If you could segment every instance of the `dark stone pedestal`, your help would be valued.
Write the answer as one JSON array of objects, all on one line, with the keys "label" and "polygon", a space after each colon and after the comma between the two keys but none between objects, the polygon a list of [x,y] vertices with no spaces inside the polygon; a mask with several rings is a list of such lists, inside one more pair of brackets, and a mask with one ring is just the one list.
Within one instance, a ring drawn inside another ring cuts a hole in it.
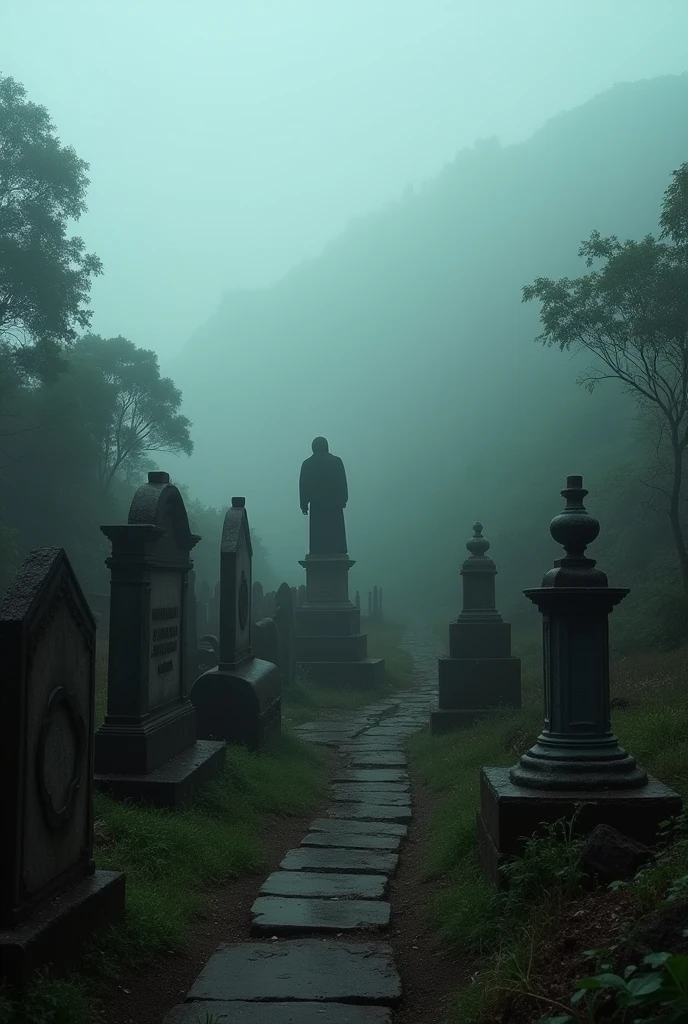
[{"label": "dark stone pedestal", "polygon": [[443,709],[439,708],[432,711],[430,717],[430,726],[432,735],[440,735],[471,726],[487,716],[488,712],[484,709]]},{"label": "dark stone pedestal", "polygon": [[74,967],[86,944],[93,935],[122,918],[125,906],[125,875],[119,872],[97,871],[92,875],[83,879],[55,898],[47,900],[26,920],[14,928],[0,928],[0,980],[13,987],[24,988],[31,981],[35,971],[50,965],[51,972],[64,976]]},{"label": "dark stone pedestal", "polygon": [[542,823],[551,823],[564,817],[570,818],[582,803],[575,824],[576,831],[585,834],[601,823],[614,827],[623,834],[648,845],[656,843],[661,823],[678,814],[681,809],[681,796],[656,779],[650,778],[646,786],[633,789],[562,791],[533,789],[515,785],[509,778],[510,768],[483,768],[480,779],[480,810],[478,816],[478,828],[480,859],[484,874],[496,884],[500,883],[499,867],[506,859],[523,854],[524,838],[542,832]]},{"label": "dark stone pedestal", "polygon": [[321,685],[359,689],[372,689],[384,683],[384,659],[369,659],[367,649],[367,635],[360,630],[360,610],[348,600],[348,572],[355,562],[346,555],[334,556],[309,556],[299,563],[307,570],[306,602],[297,609],[297,635],[296,646],[298,667],[313,681]]},{"label": "dark stone pedestal", "polygon": [[276,665],[251,656],[241,664],[230,666],[219,665],[200,676],[194,684],[190,697],[196,709],[198,734],[205,739],[220,739],[232,744],[246,745],[250,750],[259,750],[279,740],[281,733],[281,676]]},{"label": "dark stone pedestal", "polygon": [[434,734],[471,724],[488,710],[503,707],[519,708],[521,704],[521,659],[510,657],[476,658],[459,658],[442,656],[438,660],[439,690],[439,709],[431,712],[431,730]]},{"label": "dark stone pedestal", "polygon": [[172,809],[181,807],[191,802],[199,789],[218,774],[225,760],[226,744],[222,741],[199,740],[194,743],[150,773],[144,775],[98,774],[94,777],[96,788],[111,795],[119,800],[132,800]]}]

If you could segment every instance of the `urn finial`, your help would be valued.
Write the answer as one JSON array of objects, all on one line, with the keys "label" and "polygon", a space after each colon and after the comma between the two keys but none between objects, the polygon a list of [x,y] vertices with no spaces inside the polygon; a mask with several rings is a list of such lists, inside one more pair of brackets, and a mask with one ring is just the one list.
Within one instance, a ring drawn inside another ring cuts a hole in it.
[{"label": "urn finial", "polygon": [[567,555],[554,561],[555,568],[546,574],[543,585],[592,586],[607,586],[607,576],[600,570],[595,568],[597,562],[585,554],[587,546],[597,538],[600,530],[599,521],[588,513],[583,501],[589,492],[583,486],[582,476],[570,475],[567,479],[567,486],[560,493],[566,500],[566,507],[550,522],[550,532],[553,539],[564,547]]},{"label": "urn finial", "polygon": [[483,526],[480,522],[473,523],[473,537],[466,543],[466,547],[473,557],[478,557],[484,556],[490,547],[489,541],[482,536]]}]

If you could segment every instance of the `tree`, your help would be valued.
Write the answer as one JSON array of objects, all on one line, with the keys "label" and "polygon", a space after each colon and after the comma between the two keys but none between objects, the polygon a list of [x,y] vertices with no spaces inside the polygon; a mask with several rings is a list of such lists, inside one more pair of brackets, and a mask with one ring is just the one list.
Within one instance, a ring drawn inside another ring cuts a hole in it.
[{"label": "tree", "polygon": [[87,307],[92,277],[103,272],[100,261],[96,255],[86,253],[82,238],[67,236],[67,220],[77,220],[85,210],[88,164],[78,158],[73,148],[61,145],[46,109],[26,100],[26,90],[12,78],[0,75],[0,379],[8,377],[1,364],[13,364],[30,378],[46,379],[61,366],[60,349],[90,324],[91,314]]},{"label": "tree", "polygon": [[193,446],[189,431],[191,422],[178,412],[183,398],[171,379],[161,377],[156,353],[140,348],[124,337],[105,339],[96,335],[86,335],[75,344],[70,354],[69,365],[72,374],[77,374],[85,417],[98,449],[98,479],[103,490],[108,491],[116,475],[121,471],[130,479],[145,466],[149,453],[159,452],[192,454]]},{"label": "tree", "polygon": [[523,289],[523,301],[540,299],[543,332],[536,340],[548,345],[557,344],[561,350],[581,350],[593,356],[592,364],[578,379],[592,391],[602,380],[615,379],[633,396],[643,413],[652,419],[656,432],[656,478],[663,482],[650,485],[662,496],[678,558],[684,590],[688,596],[688,556],[681,518],[685,454],[688,447],[688,162],[674,172],[663,199],[659,240],[650,234],[640,241],[628,240],[622,243],[616,236],[603,237],[595,230],[578,251],[589,269],[597,264],[600,268],[576,279],[563,278],[557,281],[541,277]]}]

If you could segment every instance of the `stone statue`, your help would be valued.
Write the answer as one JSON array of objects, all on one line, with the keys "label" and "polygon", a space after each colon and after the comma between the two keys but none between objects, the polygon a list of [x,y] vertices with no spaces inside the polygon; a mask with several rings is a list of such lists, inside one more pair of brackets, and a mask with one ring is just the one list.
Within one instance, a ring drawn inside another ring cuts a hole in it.
[{"label": "stone statue", "polygon": [[310,555],[346,555],[347,546],[343,511],[348,500],[348,491],[345,470],[341,458],[330,454],[327,439],[318,436],[312,443],[313,455],[302,463],[299,486],[301,509],[304,515],[310,514]]}]

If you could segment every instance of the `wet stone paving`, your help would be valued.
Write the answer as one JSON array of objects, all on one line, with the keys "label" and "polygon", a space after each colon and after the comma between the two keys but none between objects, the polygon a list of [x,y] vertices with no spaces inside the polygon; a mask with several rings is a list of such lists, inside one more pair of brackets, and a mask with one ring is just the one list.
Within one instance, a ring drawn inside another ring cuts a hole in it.
[{"label": "wet stone paving", "polygon": [[345,766],[334,776],[331,803],[322,816],[314,820],[299,847],[288,851],[277,869],[266,879],[252,908],[251,941],[220,946],[206,964],[183,1002],[166,1017],[165,1024],[198,1024],[210,1018],[215,1024],[391,1024],[393,1010],[403,996],[391,946],[382,940],[394,910],[387,898],[388,882],[397,869],[412,812],[404,744],[408,737],[427,726],[432,703],[436,703],[439,642],[431,631],[419,628],[407,631],[401,646],[413,656],[416,688],[352,712],[331,714],[296,728],[300,738],[339,750]]}]

